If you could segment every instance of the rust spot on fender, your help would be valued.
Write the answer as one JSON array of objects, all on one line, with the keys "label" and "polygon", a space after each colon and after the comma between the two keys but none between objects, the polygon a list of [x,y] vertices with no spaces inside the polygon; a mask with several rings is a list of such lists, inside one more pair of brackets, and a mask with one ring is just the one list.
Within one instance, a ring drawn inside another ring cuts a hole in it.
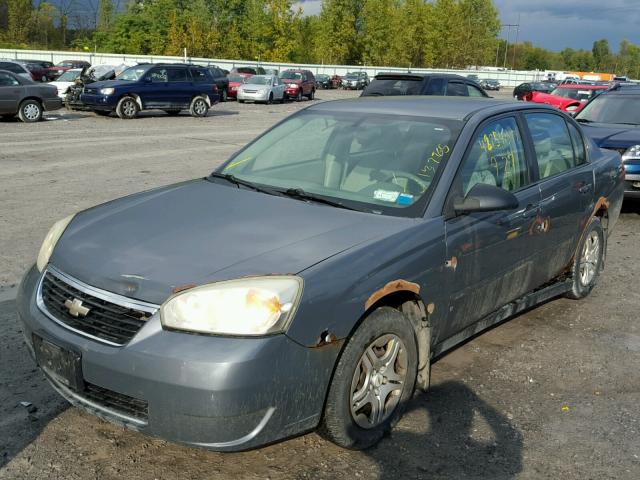
[{"label": "rust spot on fender", "polygon": [[325,330],[321,333],[319,338],[315,346],[316,347],[322,347],[328,345],[333,344],[337,342],[337,336],[333,333]]},{"label": "rust spot on fender", "polygon": [[185,284],[187,285],[176,286],[172,291],[173,295],[174,294],[197,287],[197,284]]},{"label": "rust spot on fender", "polygon": [[457,267],[458,263],[458,260],[456,256],[452,256],[451,259],[450,259],[445,262],[445,266],[454,270],[455,271]]},{"label": "rust spot on fender", "polygon": [[576,246],[576,250],[569,263],[565,271],[570,272],[575,259],[578,253],[578,249],[581,243],[585,233],[587,227],[590,221],[602,207],[607,211],[611,203],[604,197],[602,195],[597,201],[592,211],[591,215],[586,218],[581,226],[582,230],[579,240]]},{"label": "rust spot on fender", "polygon": [[365,310],[367,310],[380,299],[392,293],[400,291],[409,291],[419,295],[420,287],[418,284],[406,281],[407,280],[398,279],[388,283],[382,288],[374,292],[367,300],[365,304]]}]

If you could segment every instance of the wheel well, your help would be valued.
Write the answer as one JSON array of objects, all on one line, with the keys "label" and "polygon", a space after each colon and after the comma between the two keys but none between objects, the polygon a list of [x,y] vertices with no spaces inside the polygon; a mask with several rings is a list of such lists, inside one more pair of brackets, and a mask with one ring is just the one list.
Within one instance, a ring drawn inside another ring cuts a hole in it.
[{"label": "wheel well", "polygon": [[38,102],[41,106],[43,104],[42,99],[39,98],[34,96],[30,96],[22,99],[21,98],[20,104],[27,100],[34,100]]},{"label": "wheel well", "polygon": [[595,211],[595,212],[593,216],[599,218],[603,229],[607,231],[609,219],[609,215],[607,207],[605,205],[601,205],[599,209]]}]

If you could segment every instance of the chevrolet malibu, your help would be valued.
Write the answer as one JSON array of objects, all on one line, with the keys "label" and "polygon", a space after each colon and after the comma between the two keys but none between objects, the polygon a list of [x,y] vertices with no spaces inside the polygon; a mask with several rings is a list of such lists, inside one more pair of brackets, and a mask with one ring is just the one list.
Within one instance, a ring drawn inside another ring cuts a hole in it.
[{"label": "chevrolet malibu", "polygon": [[341,446],[356,449],[372,446],[397,423],[414,390],[428,388],[431,359],[480,331],[538,303],[562,295],[579,300],[589,294],[601,274],[608,236],[617,221],[622,201],[622,171],[619,153],[596,148],[572,119],[552,107],[471,98],[397,97],[326,102],[298,112],[255,139],[207,177],[125,197],[78,213],[55,223],[45,238],[36,263],[26,274],[19,289],[18,307],[28,350],[55,390],[74,405],[126,427],[188,445],[228,451],[248,449],[314,430]]}]

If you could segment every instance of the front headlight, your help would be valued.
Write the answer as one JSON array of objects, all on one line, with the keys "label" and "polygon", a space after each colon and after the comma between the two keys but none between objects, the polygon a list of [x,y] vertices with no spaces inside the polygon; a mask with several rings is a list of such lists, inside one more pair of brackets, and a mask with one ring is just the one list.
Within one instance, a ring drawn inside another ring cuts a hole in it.
[{"label": "front headlight", "polygon": [[69,224],[74,219],[75,214],[58,221],[53,225],[47,234],[40,249],[37,259],[37,263],[36,264],[39,271],[42,272],[48,263],[52,253],[59,239],[62,235]]},{"label": "front headlight", "polygon": [[100,94],[105,95],[112,95],[115,91],[115,89],[113,88],[104,88],[100,89]]},{"label": "front headlight", "polygon": [[282,332],[286,330],[294,314],[302,292],[303,283],[301,278],[294,276],[265,276],[227,281],[196,287],[174,295],[163,304],[160,311],[163,328],[210,334],[246,336],[256,336]]},{"label": "front headlight", "polygon": [[623,162],[629,160],[636,159],[640,159],[640,145],[634,145],[626,150],[626,151],[622,156],[622,160]]}]

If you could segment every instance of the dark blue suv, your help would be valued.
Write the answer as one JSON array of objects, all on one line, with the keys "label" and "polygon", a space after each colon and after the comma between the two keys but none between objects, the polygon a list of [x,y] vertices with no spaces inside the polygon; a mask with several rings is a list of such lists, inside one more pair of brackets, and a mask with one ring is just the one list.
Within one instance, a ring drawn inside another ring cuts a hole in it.
[{"label": "dark blue suv", "polygon": [[101,115],[108,115],[114,111],[121,119],[134,119],[141,110],[160,109],[171,115],[177,115],[181,110],[188,109],[191,115],[197,117],[205,117],[210,107],[218,102],[220,97],[213,76],[206,68],[188,64],[143,64],[126,69],[114,80],[96,82],[85,86],[80,99],[88,108]]},{"label": "dark blue suv", "polygon": [[625,196],[640,198],[640,85],[622,85],[618,84],[594,98],[575,116],[576,121],[582,124],[584,132],[590,136],[599,147],[617,151],[621,154],[625,172]]}]

